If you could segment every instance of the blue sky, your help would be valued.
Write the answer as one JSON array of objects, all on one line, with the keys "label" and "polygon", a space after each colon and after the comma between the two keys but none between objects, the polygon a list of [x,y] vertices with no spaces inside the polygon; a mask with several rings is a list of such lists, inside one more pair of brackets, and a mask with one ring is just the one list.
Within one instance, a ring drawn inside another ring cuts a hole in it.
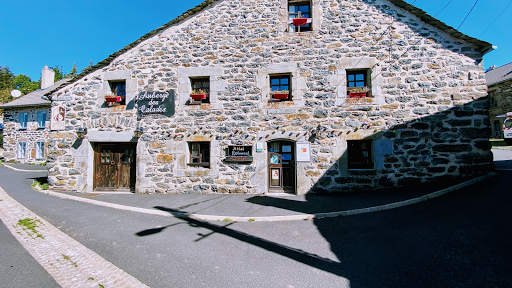
[{"label": "blue sky", "polygon": [[[172,20],[187,10],[200,4],[203,0],[176,1],[146,0],[142,2],[130,0],[118,1],[90,0],[86,1],[68,0],[27,0],[25,1],[4,1],[0,18],[0,65],[9,67],[14,74],[26,74],[34,80],[39,80],[41,71],[44,66],[62,66],[65,73],[69,72],[75,62],[79,71],[91,63],[95,64],[149,32]],[[512,15],[512,4],[504,11],[505,8],[512,0],[479,0],[472,12],[459,29],[463,33],[498,46],[498,49],[486,55],[484,61],[486,68],[492,65],[500,66],[512,62],[512,39],[510,30]],[[435,17],[456,29],[459,26],[477,0],[405,0],[433,16],[439,12],[446,4],[451,3]],[[482,34],[491,23],[503,10],[504,12],[488,30]]]}]

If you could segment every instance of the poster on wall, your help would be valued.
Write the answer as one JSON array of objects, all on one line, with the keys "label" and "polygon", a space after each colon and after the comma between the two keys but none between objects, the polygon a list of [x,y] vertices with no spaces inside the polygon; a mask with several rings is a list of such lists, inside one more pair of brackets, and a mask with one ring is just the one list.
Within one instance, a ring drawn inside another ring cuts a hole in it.
[{"label": "poster on wall", "polygon": [[51,108],[51,119],[50,126],[51,130],[64,130],[65,128],[65,108],[63,107],[56,106]]},{"label": "poster on wall", "polygon": [[146,91],[140,92],[136,99],[138,107],[138,117],[141,118],[146,115],[153,114],[159,114],[164,115],[170,117],[174,116],[175,112],[175,95],[174,90],[169,90],[169,92],[155,91]]},{"label": "poster on wall", "polygon": [[311,160],[311,147],[310,142],[297,142],[296,145],[296,158],[298,162],[310,162]]}]

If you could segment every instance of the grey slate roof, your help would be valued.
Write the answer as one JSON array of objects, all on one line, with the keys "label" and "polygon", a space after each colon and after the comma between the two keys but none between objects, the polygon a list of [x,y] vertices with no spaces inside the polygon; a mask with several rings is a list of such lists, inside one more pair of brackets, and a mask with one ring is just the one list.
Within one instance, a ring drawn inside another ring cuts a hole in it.
[{"label": "grey slate roof", "polygon": [[489,86],[503,82],[512,79],[512,62],[493,69],[486,72],[485,77],[486,77],[487,85]]},{"label": "grey slate roof", "polygon": [[0,105],[0,109],[18,107],[33,106],[46,105],[50,106],[52,101],[49,101],[45,95],[47,92],[52,90],[72,80],[71,78],[65,78],[67,79],[62,79],[58,81],[53,85],[47,88],[34,91],[10,102]]},{"label": "grey slate roof", "polygon": [[[216,2],[225,1],[223,0],[206,0],[195,7],[190,9],[181,15],[164,25],[144,35],[134,42],[126,46],[120,50],[112,54],[107,58],[100,62],[83,70],[80,74],[76,75],[69,84],[76,81],[81,78],[90,73],[108,65],[116,58],[142,42],[148,39],[175,24],[179,23],[188,18],[215,4]],[[439,29],[455,38],[460,39],[477,46],[483,54],[493,50],[492,44],[469,36],[462,33],[452,27],[447,25],[441,21],[429,15],[424,11],[402,0],[386,0],[418,17],[423,21],[428,24]],[[49,91],[44,95],[48,96],[53,92],[65,86],[66,85],[60,85],[62,86]]]}]

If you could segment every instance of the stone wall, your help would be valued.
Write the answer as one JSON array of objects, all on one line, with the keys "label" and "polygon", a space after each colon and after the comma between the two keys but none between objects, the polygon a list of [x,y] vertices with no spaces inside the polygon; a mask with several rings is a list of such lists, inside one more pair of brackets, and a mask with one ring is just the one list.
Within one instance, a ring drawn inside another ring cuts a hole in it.
[{"label": "stone wall", "polygon": [[510,80],[490,86],[489,87],[489,93],[492,93],[492,99],[489,100],[494,103],[490,103],[489,116],[491,120],[492,133],[493,137],[498,138],[503,138],[502,127],[505,118],[498,118],[497,116],[505,114],[512,111],[512,80]]},{"label": "stone wall", "polygon": [[[4,109],[4,126],[3,135],[4,161],[7,162],[42,164],[46,162],[46,158],[36,159],[36,142],[45,142],[45,157],[47,152],[47,141],[50,131],[49,127],[50,119],[50,112],[47,106],[37,106],[35,107],[28,107]],[[38,111],[46,111],[46,124],[44,128],[38,128],[37,115]],[[18,142],[26,142],[26,158],[23,159],[17,158]],[[19,112],[28,112],[28,120],[26,129],[20,129],[19,116]]]},{"label": "stone wall", "polygon": [[[450,177],[472,176],[492,169],[492,154],[489,150],[489,122],[486,99],[487,89],[479,49],[421,22],[418,18],[386,1],[313,0],[313,32],[287,33],[287,2],[282,0],[243,0],[239,1],[219,1],[185,20],[142,42],[104,67],[53,93],[53,104],[67,107],[66,129],[50,139],[49,184],[62,189],[83,191],[84,187],[78,184],[92,181],[76,176],[91,168],[82,162],[78,165],[75,147],[60,147],[59,143],[76,139],[75,130],[85,125],[89,131],[105,131],[114,139],[120,132],[132,132],[139,124],[145,130],[137,145],[137,193],[266,193],[268,177],[266,142],[277,139],[312,143],[312,162],[297,164],[297,193],[346,191],[417,183]],[[142,91],[169,91],[176,91],[176,113],[174,117],[146,116],[138,122],[136,117],[134,95]],[[374,170],[347,170],[347,140],[373,139]],[[346,72],[354,69],[369,69],[372,97],[347,99]],[[288,72],[292,77],[293,101],[269,102],[269,75]],[[255,154],[255,162],[248,164],[231,164],[223,161],[227,145],[253,145],[264,142],[264,152]],[[191,76],[210,76],[211,99],[209,104],[187,105]],[[188,166],[188,143],[192,141],[211,142],[211,169]],[[126,106],[107,107],[101,97],[109,92],[108,79],[126,79],[128,92]],[[92,145],[87,137],[81,145]],[[74,176],[66,179],[72,168]]]}]

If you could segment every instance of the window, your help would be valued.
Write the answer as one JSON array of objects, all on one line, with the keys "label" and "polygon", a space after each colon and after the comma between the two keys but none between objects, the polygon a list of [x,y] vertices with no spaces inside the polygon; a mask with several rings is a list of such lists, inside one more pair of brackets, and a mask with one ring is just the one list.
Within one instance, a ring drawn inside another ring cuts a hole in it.
[{"label": "window", "polygon": [[126,105],[126,81],[124,80],[117,80],[115,81],[109,81],[110,87],[113,95],[115,96],[119,96],[121,97],[121,101],[118,103],[121,105]]},{"label": "window", "polygon": [[45,157],[45,142],[36,142],[36,151],[35,155],[36,159],[44,159]]},{"label": "window", "polygon": [[210,143],[208,142],[189,142],[190,157],[190,161],[189,165],[194,166],[199,166],[207,168],[211,167],[210,166]]},{"label": "window", "polygon": [[[311,23],[311,8],[310,1],[300,1],[288,0],[289,22],[289,32],[297,32],[310,31],[312,30]],[[297,18],[303,18],[302,20],[298,20]]]},{"label": "window", "polygon": [[[346,72],[347,78],[347,92],[350,97],[361,97],[370,96],[370,91],[369,70],[354,70]],[[353,93],[364,93],[362,94],[355,94]]]},{"label": "window", "polygon": [[270,84],[271,90],[270,88],[271,99],[277,101],[282,101],[291,100],[291,75],[287,74],[289,75],[270,75]]},{"label": "window", "polygon": [[25,159],[26,157],[26,142],[18,142],[17,157],[19,159]]},{"label": "window", "polygon": [[197,95],[201,94],[205,94],[203,99],[198,99],[202,97],[200,97],[196,99],[192,98],[195,105],[195,102],[202,103],[210,103],[210,96],[209,98],[210,90],[210,81],[209,77],[202,77],[200,78],[190,78],[191,82],[192,94],[197,94]]},{"label": "window", "polygon": [[496,107],[495,91],[489,91],[488,94],[489,107]]},{"label": "window", "polygon": [[44,128],[46,125],[46,111],[38,111],[37,114],[37,118],[38,128]]},{"label": "window", "polygon": [[20,112],[19,115],[19,119],[20,127],[21,129],[25,129],[27,128],[28,116],[28,112]]},{"label": "window", "polygon": [[369,140],[347,140],[348,162],[348,169],[373,169],[374,167],[372,160],[371,146],[372,142]]}]

